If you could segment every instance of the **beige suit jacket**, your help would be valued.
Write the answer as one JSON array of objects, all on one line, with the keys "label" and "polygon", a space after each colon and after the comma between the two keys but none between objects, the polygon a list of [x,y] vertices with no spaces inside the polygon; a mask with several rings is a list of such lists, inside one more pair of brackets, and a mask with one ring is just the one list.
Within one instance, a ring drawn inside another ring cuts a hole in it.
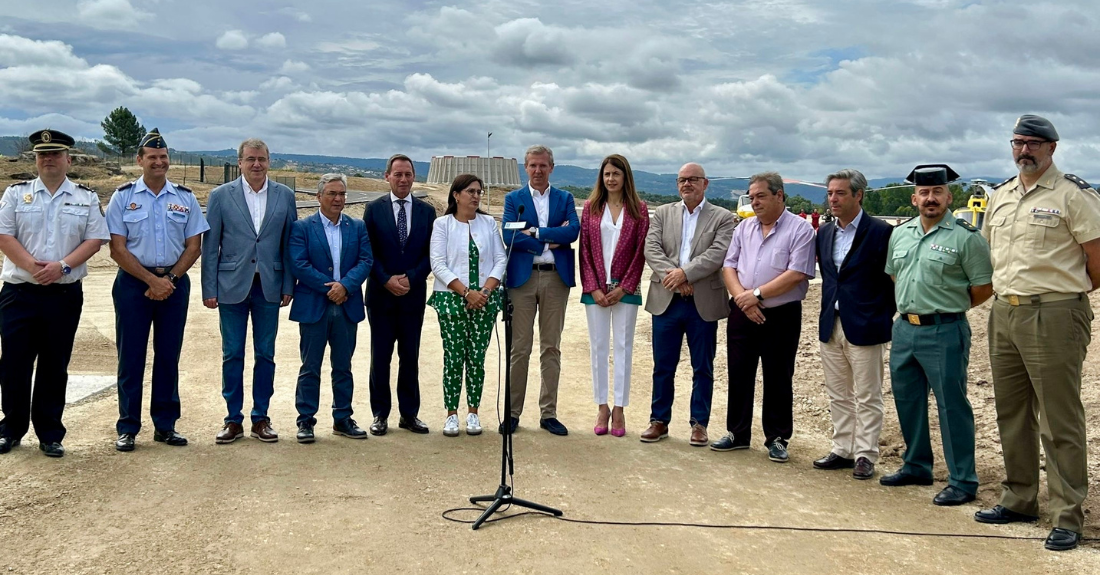
[{"label": "beige suit jacket", "polygon": [[[690,260],[683,268],[688,282],[694,286],[694,303],[699,314],[706,322],[727,318],[730,312],[729,297],[721,277],[721,270],[736,225],[732,213],[707,201],[702,208],[692,241]],[[683,202],[661,205],[655,210],[645,242],[645,258],[652,272],[647,297],[646,310],[655,315],[663,314],[672,300],[673,292],[665,288],[661,282],[670,271],[680,267],[679,262],[683,224]]]}]

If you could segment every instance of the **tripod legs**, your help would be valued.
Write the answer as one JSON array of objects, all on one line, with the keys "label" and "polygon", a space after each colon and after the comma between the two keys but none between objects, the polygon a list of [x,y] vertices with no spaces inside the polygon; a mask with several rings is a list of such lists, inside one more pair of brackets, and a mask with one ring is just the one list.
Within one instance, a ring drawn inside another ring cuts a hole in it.
[{"label": "tripod legs", "polygon": [[513,497],[510,486],[501,484],[494,495],[477,496],[469,498],[471,503],[477,503],[491,501],[492,502],[472,525],[472,529],[476,530],[501,507],[505,505],[514,505],[558,516],[564,515],[562,511],[536,503]]}]

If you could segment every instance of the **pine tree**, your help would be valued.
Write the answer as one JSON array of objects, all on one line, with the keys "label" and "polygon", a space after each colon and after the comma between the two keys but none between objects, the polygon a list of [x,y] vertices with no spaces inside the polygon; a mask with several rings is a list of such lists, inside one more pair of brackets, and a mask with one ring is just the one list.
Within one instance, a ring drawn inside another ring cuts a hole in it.
[{"label": "pine tree", "polygon": [[[141,140],[146,135],[146,129],[138,121],[135,115],[126,108],[120,106],[111,112],[100,125],[104,131],[104,138],[110,149],[124,156],[136,153]],[[100,145],[101,150],[105,147]]]}]

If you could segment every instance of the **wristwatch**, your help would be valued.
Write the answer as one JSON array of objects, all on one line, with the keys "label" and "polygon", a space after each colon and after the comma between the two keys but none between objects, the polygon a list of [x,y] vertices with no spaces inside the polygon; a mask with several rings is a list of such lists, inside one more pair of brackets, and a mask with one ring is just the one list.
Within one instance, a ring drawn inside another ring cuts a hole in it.
[{"label": "wristwatch", "polygon": [[760,288],[755,288],[752,293],[758,300],[762,301],[764,298],[760,290]]},{"label": "wristwatch", "polygon": [[67,275],[71,273],[72,269],[64,260],[60,260],[59,263],[61,267],[61,271],[63,275]]},{"label": "wristwatch", "polygon": [[173,285],[176,285],[179,279],[180,278],[173,273],[172,272],[168,272],[165,277],[166,277],[170,280]]}]

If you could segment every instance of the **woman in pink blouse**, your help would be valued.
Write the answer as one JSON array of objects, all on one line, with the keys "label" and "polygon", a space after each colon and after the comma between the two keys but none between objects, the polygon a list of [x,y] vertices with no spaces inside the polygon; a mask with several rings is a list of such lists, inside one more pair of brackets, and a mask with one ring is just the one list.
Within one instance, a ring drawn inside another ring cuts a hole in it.
[{"label": "woman in pink blouse", "polygon": [[[583,293],[581,302],[585,304],[589,330],[594,397],[599,409],[594,429],[596,436],[610,433],[617,437],[625,436],[625,420],[623,408],[628,405],[634,333],[638,309],[642,303],[640,285],[644,263],[644,243],[649,227],[648,207],[637,196],[631,169],[627,159],[614,153],[603,160],[595,186],[582,211],[580,239],[580,271]],[[608,407],[609,381],[609,349],[613,334],[614,344],[613,394],[614,409]]]}]

